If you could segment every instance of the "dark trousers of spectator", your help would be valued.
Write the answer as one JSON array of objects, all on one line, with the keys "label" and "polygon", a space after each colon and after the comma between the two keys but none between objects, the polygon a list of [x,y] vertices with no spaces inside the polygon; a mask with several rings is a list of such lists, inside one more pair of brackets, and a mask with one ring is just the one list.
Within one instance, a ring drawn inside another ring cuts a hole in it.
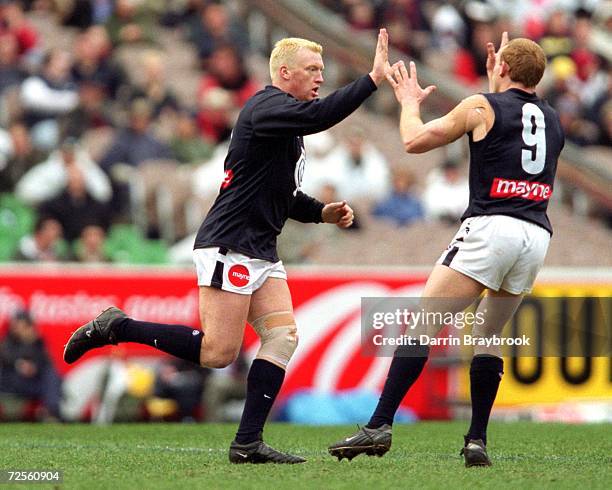
[{"label": "dark trousers of spectator", "polygon": [[40,376],[32,378],[23,377],[14,372],[4,372],[0,373],[0,393],[4,393],[11,394],[26,400],[40,400],[50,416],[61,419],[60,409],[61,395],[61,379],[54,369],[48,368],[43,371]]},{"label": "dark trousers of spectator", "polygon": [[169,382],[164,381],[160,378],[156,379],[154,391],[155,396],[175,400],[178,406],[178,416],[181,421],[191,420],[197,407],[201,406],[204,387],[204,380],[201,373],[193,371],[184,371],[179,373]]}]

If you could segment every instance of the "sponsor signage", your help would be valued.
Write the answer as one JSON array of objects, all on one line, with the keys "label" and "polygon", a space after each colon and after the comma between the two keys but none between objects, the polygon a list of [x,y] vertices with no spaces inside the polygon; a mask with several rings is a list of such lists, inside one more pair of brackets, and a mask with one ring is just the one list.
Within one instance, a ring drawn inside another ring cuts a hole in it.
[{"label": "sponsor signage", "polygon": [[[73,365],[66,365],[62,359],[63,346],[74,329],[92,319],[108,305],[116,305],[135,318],[152,322],[180,324],[199,328],[198,295],[195,273],[190,270],[114,269],[23,267],[25,268],[0,268],[0,335],[4,332],[11,314],[22,307],[30,309],[48,346],[52,358],[60,373],[67,377],[77,377],[80,370],[90,361],[108,355],[132,357],[163,355],[153,348],[136,344],[122,344],[95,350]],[[330,392],[357,388],[378,390],[382,388],[391,358],[364,357],[361,347],[360,316],[361,297],[373,295],[419,295],[426,278],[426,273],[376,274],[345,270],[335,273],[327,271],[303,272],[289,270],[289,281],[300,338],[299,346],[289,365],[280,400],[300,390],[315,389]],[[448,374],[445,368],[430,367],[418,382],[405,405],[424,418],[448,418],[450,413],[445,401],[448,391]],[[229,270],[230,281],[237,286],[249,281],[249,270],[237,264]],[[259,343],[255,332],[249,327],[245,330],[244,349],[249,356],[255,356]]]}]

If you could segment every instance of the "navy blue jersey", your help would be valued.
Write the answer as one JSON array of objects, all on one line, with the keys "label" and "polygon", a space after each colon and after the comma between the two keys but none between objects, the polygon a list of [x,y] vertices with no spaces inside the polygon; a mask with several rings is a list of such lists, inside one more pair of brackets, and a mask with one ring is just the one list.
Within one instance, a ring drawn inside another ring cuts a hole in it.
[{"label": "navy blue jersey", "polygon": [[552,228],[546,213],[549,200],[552,195],[558,157],[564,145],[564,136],[557,113],[550,105],[533,94],[515,88],[499,93],[484,94],[495,113],[494,125],[483,140],[473,142],[473,135],[469,132],[470,158],[469,180],[470,200],[462,219],[473,216],[499,214],[506,215],[532,222],[545,228],[552,234]]},{"label": "navy blue jersey", "polygon": [[194,249],[216,246],[224,247],[251,257],[274,262],[279,261],[276,249],[276,239],[287,219],[292,218],[302,222],[320,222],[323,204],[300,190],[305,162],[303,135],[324,131],[350,115],[377,89],[370,76],[366,75],[323,98],[310,101],[300,101],[276,87],[269,85],[249,99],[240,113],[232,135],[228,154],[225,160],[225,177],[218,196],[198,232]]}]

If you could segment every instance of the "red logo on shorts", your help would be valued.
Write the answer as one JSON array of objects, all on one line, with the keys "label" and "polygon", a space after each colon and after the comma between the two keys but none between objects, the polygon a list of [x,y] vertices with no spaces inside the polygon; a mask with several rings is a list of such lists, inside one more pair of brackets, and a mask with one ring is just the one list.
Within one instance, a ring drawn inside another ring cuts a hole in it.
[{"label": "red logo on shorts", "polygon": [[246,266],[240,265],[233,265],[228,272],[228,277],[231,284],[237,287],[244,287],[249,283],[250,279],[250,275],[249,271]]},{"label": "red logo on shorts", "polygon": [[227,169],[224,174],[224,178],[221,185],[221,189],[226,189],[231,183],[233,179],[234,175],[232,169]]}]

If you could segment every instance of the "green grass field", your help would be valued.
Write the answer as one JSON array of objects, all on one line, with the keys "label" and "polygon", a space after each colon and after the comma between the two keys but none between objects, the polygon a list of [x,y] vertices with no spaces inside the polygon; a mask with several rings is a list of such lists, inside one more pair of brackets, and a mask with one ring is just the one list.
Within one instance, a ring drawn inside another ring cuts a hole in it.
[{"label": "green grass field", "polygon": [[[294,466],[272,465],[230,465],[227,460],[227,449],[235,429],[234,425],[184,425],[162,424],[98,426],[84,425],[44,425],[0,424],[0,469],[63,469],[64,483],[55,488],[154,489],[181,488],[187,489],[246,488],[278,489],[381,488],[559,488],[612,489],[612,424],[575,426],[557,424],[509,423],[493,423],[490,429],[489,451],[495,465],[490,468],[464,468],[459,452],[465,423],[425,423],[394,427],[393,448],[383,458],[360,456],[352,461],[339,462],[326,453],[327,444],[354,431],[355,427],[311,427],[271,424],[266,429],[266,440],[275,447],[292,451],[307,458],[309,463]],[[5,488],[25,488],[25,485],[10,484]],[[27,488],[51,488],[38,483]]]}]

